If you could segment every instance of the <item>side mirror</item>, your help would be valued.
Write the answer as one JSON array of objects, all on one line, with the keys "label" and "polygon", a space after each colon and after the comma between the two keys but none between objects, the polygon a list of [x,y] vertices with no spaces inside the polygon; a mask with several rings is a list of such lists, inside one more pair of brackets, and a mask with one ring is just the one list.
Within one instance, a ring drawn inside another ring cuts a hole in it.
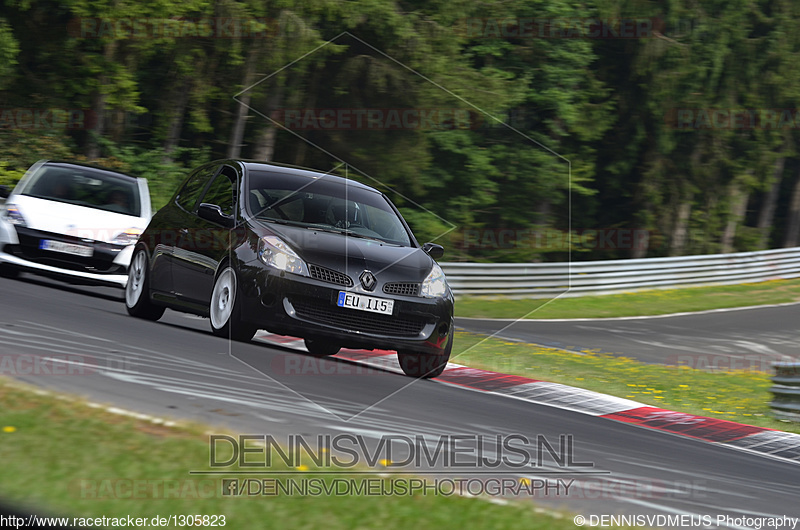
[{"label": "side mirror", "polygon": [[422,248],[428,255],[434,259],[440,259],[444,254],[444,248],[440,245],[428,242],[424,244]]},{"label": "side mirror", "polygon": [[5,199],[9,197],[10,195],[10,191],[7,186],[3,185],[0,185],[0,198]]},{"label": "side mirror", "polygon": [[225,215],[219,206],[217,205],[206,203],[200,203],[198,210],[198,216],[209,221],[232,229],[235,225],[235,221],[233,217]]}]

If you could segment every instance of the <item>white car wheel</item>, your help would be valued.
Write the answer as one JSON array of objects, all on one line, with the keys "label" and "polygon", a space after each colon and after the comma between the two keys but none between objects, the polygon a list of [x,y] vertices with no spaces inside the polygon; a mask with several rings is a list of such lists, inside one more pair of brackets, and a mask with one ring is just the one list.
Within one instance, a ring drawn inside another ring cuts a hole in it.
[{"label": "white car wheel", "polygon": [[130,265],[129,269],[128,280],[125,291],[126,303],[127,307],[133,307],[138,303],[144,291],[144,287],[146,272],[146,257],[144,251],[139,251],[135,256]]},{"label": "white car wheel", "polygon": [[125,302],[126,308],[129,314],[136,317],[155,321],[162,317],[166,307],[154,305],[150,299],[148,279],[148,261],[146,253],[144,249],[139,249],[135,254],[129,267],[128,274],[128,279],[125,290]]},{"label": "white car wheel", "polygon": [[236,277],[232,268],[228,267],[220,273],[214,285],[210,307],[210,316],[212,325],[214,329],[219,330],[225,327],[229,322],[232,314],[236,296]]}]

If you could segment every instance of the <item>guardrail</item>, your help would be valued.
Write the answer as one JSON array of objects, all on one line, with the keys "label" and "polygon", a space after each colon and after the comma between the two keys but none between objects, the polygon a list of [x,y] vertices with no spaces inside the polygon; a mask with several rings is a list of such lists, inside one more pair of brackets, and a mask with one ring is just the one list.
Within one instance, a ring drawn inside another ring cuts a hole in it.
[{"label": "guardrail", "polygon": [[779,418],[797,422],[800,422],[800,363],[794,362],[773,363],[777,375],[771,377],[774,385],[769,389],[775,398],[770,404],[774,415]]},{"label": "guardrail", "polygon": [[646,289],[661,289],[690,286],[746,283],[800,277],[800,247],[794,248],[724,254],[676,257],[560,263],[493,264],[448,262],[440,264],[447,275],[448,282],[456,296],[473,295],[501,296],[508,298],[551,298],[557,295],[572,296],[611,294]]}]

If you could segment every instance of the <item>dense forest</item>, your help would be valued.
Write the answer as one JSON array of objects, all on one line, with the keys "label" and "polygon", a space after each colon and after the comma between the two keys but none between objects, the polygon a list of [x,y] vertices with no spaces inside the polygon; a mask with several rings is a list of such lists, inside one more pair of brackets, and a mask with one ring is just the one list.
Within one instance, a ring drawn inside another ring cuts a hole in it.
[{"label": "dense forest", "polygon": [[399,206],[421,240],[445,244],[447,261],[548,261],[579,260],[731,252],[800,245],[800,156],[798,152],[800,81],[800,0],[563,1],[521,0],[297,0],[0,0],[0,185],[13,183],[39,158],[86,160],[148,178],[156,207],[163,205],[189,168],[207,160],[230,157],[261,159],[332,171],[380,188]]}]

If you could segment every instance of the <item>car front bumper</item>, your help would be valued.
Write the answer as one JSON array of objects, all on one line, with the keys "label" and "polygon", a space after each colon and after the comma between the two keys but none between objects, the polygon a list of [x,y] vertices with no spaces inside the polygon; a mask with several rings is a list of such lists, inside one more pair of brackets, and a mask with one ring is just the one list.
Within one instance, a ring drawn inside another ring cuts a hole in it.
[{"label": "car front bumper", "polygon": [[342,347],[354,348],[399,350],[411,353],[443,354],[452,340],[453,328],[453,301],[451,297],[429,298],[414,296],[387,295],[377,289],[373,292],[358,292],[363,295],[394,300],[393,315],[384,315],[336,306],[339,292],[349,290],[343,286],[329,284],[311,278],[269,270],[257,266],[242,270],[241,289],[243,297],[243,318],[273,333],[330,341]]},{"label": "car front bumper", "polygon": [[[65,235],[38,231],[23,227],[15,227],[7,223],[0,221],[4,226],[0,227],[0,262],[35,273],[83,283],[110,285],[125,287],[127,283],[127,268],[132,257],[133,245],[124,246],[95,241],[87,241]],[[41,249],[41,241],[45,239],[65,243],[78,244],[93,248],[92,257],[75,256]]]},{"label": "car front bumper", "polygon": [[73,279],[80,280],[80,283],[87,283],[103,285],[112,285],[124,288],[126,286],[128,277],[127,274],[100,274],[69,270],[55,267],[25,260],[1,251],[0,252],[0,263],[9,264],[33,272],[37,272],[47,276],[68,279]]}]

